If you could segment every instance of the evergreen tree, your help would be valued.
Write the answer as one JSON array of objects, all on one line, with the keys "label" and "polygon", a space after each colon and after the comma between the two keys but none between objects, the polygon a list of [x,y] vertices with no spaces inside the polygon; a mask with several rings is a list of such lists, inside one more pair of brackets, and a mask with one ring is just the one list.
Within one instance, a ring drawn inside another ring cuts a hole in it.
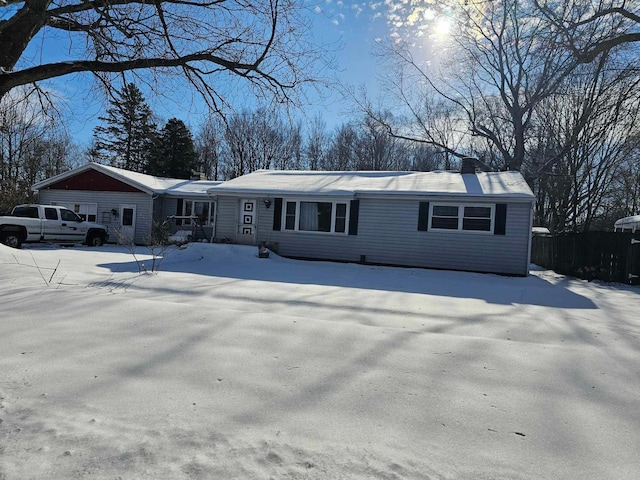
[{"label": "evergreen tree", "polygon": [[189,179],[197,164],[197,157],[191,132],[185,124],[180,119],[172,118],[167,123],[158,135],[150,159],[147,173],[157,176]]},{"label": "evergreen tree", "polygon": [[153,114],[142,93],[135,84],[129,83],[115,93],[115,98],[110,101],[111,105],[105,117],[99,117],[101,121],[105,122],[105,126],[97,126],[94,130],[94,144],[91,149],[90,156],[98,161],[129,170],[142,173],[147,172],[148,158],[156,132],[156,125],[153,121]]}]

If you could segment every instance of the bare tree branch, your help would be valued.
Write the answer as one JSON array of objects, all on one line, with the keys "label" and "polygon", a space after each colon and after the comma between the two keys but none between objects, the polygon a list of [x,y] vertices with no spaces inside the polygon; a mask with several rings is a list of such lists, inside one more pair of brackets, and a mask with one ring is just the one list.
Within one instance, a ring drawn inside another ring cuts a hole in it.
[{"label": "bare tree branch", "polygon": [[614,0],[601,0],[589,9],[574,1],[565,3],[563,9],[555,8],[546,1],[534,0],[535,4],[544,17],[554,25],[557,31],[563,35],[565,47],[571,51],[579,63],[592,63],[600,54],[605,54],[615,48],[640,41],[640,14],[629,9],[624,1],[618,6]]},{"label": "bare tree branch", "polygon": [[[305,7],[294,0],[260,0],[249,2],[242,0],[87,0],[9,0],[0,6],[20,5],[11,16],[0,22],[0,98],[14,87],[79,72],[105,74],[153,70],[164,72],[170,69],[181,72],[213,108],[217,108],[224,97],[222,87],[226,81],[216,81],[221,75],[230,74],[227,78],[241,79],[259,95],[276,98],[283,103],[296,103],[297,87],[303,83],[313,83],[321,79],[314,63],[323,58],[325,51],[305,39],[309,29],[304,16]],[[39,48],[33,40],[41,34],[45,45],[50,39],[67,44],[58,50],[65,59],[47,62],[46,57],[31,54],[28,61],[22,57],[28,48]],[[40,64],[32,64],[34,58],[45,58]],[[54,32],[65,32],[64,37]]]}]

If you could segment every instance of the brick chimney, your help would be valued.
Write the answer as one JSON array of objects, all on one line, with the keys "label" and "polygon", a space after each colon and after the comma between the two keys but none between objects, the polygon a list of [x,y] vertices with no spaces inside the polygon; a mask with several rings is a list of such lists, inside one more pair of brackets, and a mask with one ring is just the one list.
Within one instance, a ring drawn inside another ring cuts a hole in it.
[{"label": "brick chimney", "polygon": [[472,157],[463,157],[461,161],[461,169],[460,173],[463,174],[476,174],[476,159]]}]

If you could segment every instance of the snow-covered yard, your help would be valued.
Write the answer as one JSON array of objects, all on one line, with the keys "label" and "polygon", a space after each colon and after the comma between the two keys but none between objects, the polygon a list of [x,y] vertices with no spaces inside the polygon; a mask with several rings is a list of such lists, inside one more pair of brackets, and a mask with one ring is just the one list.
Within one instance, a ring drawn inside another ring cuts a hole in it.
[{"label": "snow-covered yard", "polygon": [[[276,257],[259,259],[255,248],[225,245],[194,244],[169,251],[158,274],[141,274],[127,249],[110,245],[102,248],[31,246],[16,251],[0,245],[0,480],[51,479],[599,479],[637,479],[640,475],[640,288],[568,279],[547,271],[534,271],[527,279],[468,273],[295,261]],[[142,248],[137,259],[150,263]]]}]

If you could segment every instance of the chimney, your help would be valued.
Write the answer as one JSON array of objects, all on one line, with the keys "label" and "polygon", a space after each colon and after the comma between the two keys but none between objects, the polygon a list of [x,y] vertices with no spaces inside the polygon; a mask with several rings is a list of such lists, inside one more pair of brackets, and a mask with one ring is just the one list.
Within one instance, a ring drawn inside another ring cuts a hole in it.
[{"label": "chimney", "polygon": [[472,157],[463,157],[461,161],[461,169],[460,173],[463,174],[476,174],[476,159]]},{"label": "chimney", "polygon": [[190,180],[197,181],[201,180],[205,180],[207,179],[205,174],[202,172],[192,172],[192,174],[190,178]]}]

